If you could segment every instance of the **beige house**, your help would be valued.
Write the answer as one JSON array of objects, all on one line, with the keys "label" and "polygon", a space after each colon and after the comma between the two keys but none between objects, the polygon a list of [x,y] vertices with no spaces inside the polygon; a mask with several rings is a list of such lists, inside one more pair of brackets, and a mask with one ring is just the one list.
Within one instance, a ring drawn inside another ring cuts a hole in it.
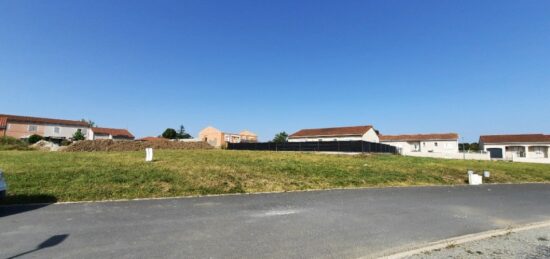
[{"label": "beige house", "polygon": [[330,128],[326,128],[304,129],[298,131],[292,134],[288,137],[288,142],[306,142],[329,141],[365,141],[377,143],[379,142],[378,134],[376,130],[370,124],[365,126],[338,127]]},{"label": "beige house", "polygon": [[540,134],[519,134],[517,135],[488,135],[480,136],[479,143],[482,149],[490,153],[492,159],[501,159],[522,162],[533,162],[550,163],[550,135]]},{"label": "beige house", "polygon": [[199,139],[200,139],[215,147],[221,147],[228,143],[256,142],[257,142],[257,135],[247,130],[245,130],[239,133],[231,133],[223,132],[220,130],[210,126],[209,126],[200,131],[199,135]]},{"label": "beige house", "polygon": [[44,118],[24,116],[0,114],[0,136],[8,136],[20,139],[25,139],[35,134],[46,138],[55,139],[71,139],[73,135],[76,131],[81,130],[82,134],[88,136],[90,127],[89,123],[75,120],[67,120]]}]

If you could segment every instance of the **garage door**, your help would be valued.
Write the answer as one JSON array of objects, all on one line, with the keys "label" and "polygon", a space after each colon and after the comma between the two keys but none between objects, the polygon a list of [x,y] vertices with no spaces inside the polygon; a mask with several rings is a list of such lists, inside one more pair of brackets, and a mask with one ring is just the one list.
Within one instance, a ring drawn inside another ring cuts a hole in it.
[{"label": "garage door", "polygon": [[487,151],[490,152],[490,157],[493,158],[503,158],[503,156],[502,149],[500,148],[488,148]]}]

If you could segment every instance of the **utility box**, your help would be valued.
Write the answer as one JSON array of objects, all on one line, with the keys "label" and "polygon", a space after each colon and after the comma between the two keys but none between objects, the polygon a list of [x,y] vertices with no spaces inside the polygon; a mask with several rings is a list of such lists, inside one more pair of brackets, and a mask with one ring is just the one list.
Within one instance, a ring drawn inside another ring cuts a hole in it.
[{"label": "utility box", "polygon": [[478,185],[482,184],[482,176],[474,173],[468,175],[468,179],[469,185]]}]

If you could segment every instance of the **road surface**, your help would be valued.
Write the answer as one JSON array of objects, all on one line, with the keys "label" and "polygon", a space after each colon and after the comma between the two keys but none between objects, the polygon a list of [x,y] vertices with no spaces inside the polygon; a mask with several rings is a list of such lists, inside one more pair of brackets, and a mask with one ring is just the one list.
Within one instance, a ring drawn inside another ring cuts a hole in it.
[{"label": "road surface", "polygon": [[47,206],[18,206],[0,207],[0,259],[14,256],[46,258],[147,258],[151,257],[186,258],[352,258],[364,256],[374,257],[388,254],[429,242],[472,233],[550,219],[550,184],[527,184],[523,185],[500,185],[429,187],[383,188],[224,196],[155,200],[65,204],[54,204]]}]

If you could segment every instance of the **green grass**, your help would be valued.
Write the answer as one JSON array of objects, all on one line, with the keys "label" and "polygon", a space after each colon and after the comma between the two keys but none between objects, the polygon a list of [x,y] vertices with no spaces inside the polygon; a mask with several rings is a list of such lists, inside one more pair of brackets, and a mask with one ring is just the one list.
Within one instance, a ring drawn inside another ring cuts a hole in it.
[{"label": "green grass", "polygon": [[0,137],[0,151],[11,150],[33,150],[29,146],[27,142],[12,137],[2,136],[4,137]]},{"label": "green grass", "polygon": [[17,203],[51,201],[71,201],[116,199],[233,193],[298,190],[347,187],[427,185],[439,184],[444,185],[465,184],[467,169],[491,171],[491,182],[506,183],[535,182],[550,182],[550,165],[481,161],[448,160],[387,155],[355,156],[340,156],[305,153],[211,150],[156,150],[155,155],[156,162],[148,163],[144,162],[144,152],[92,152],[86,153],[19,151],[0,151],[0,168],[4,170],[9,187],[9,195],[3,203]]}]

